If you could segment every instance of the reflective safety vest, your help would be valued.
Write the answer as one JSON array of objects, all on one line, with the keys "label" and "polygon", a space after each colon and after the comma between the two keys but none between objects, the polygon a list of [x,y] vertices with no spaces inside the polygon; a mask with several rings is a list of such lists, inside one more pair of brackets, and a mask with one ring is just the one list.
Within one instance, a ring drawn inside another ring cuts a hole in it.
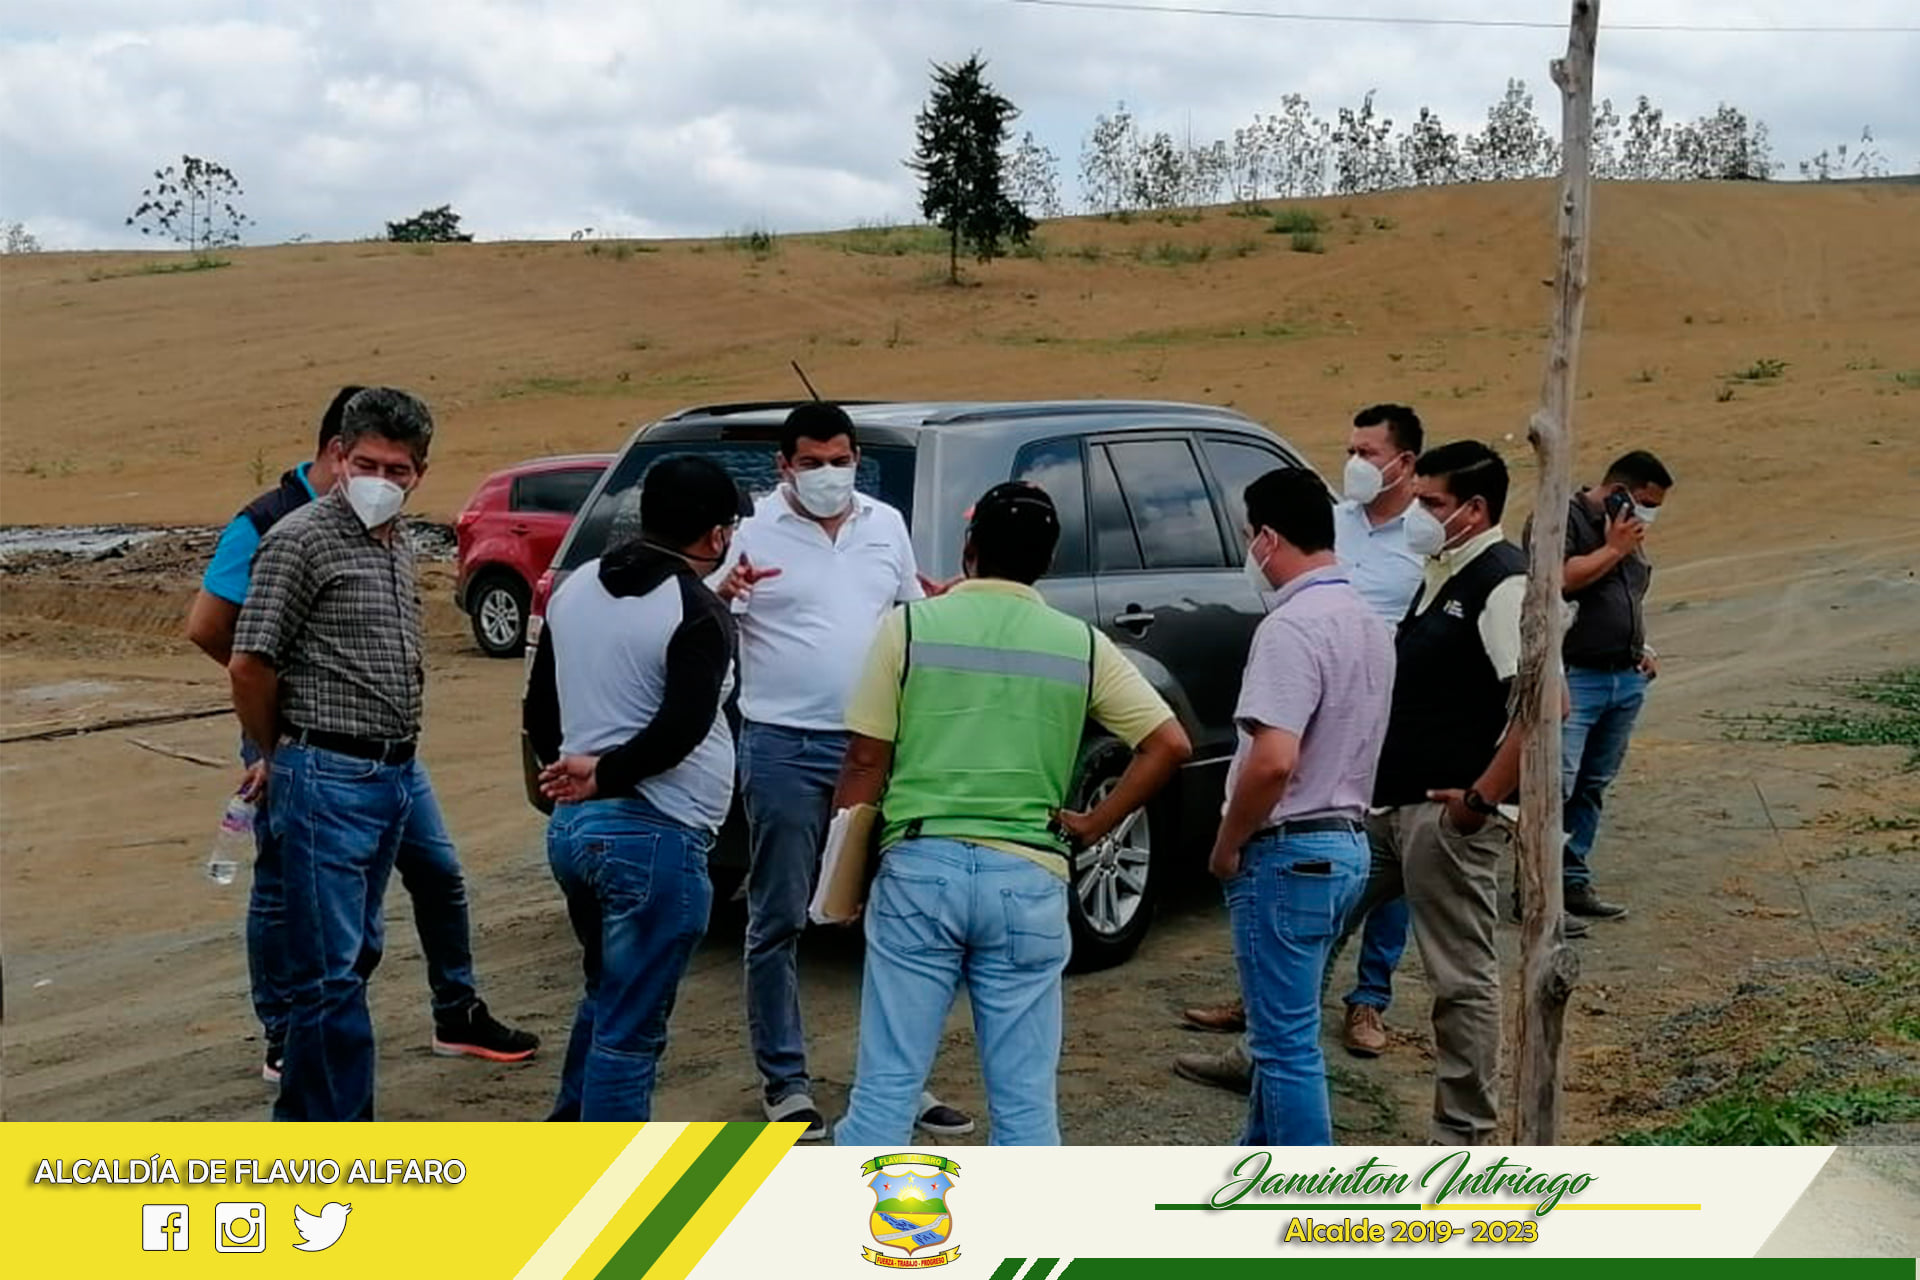
[{"label": "reflective safety vest", "polygon": [[1012,594],[963,590],[905,606],[906,653],[892,771],[881,806],[885,821],[882,848],[915,836],[1004,841],[1067,855],[1067,845],[1051,830],[1052,814],[1064,804],[1076,762],[1090,702],[1094,635],[1088,624],[1036,601]]}]

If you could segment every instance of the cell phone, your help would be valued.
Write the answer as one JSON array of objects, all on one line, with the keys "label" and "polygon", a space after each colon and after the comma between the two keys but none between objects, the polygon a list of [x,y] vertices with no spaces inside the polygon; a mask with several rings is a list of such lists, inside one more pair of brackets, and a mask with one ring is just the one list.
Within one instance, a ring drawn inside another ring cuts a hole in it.
[{"label": "cell phone", "polygon": [[1608,495],[1604,505],[1606,513],[1609,519],[1618,519],[1621,515],[1630,510],[1633,504],[1631,497],[1625,491],[1617,490]]}]

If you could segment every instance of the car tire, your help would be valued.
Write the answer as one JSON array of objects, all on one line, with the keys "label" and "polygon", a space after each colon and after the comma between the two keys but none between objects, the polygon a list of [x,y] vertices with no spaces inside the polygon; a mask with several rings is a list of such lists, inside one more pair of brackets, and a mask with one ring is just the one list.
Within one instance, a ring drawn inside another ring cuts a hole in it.
[{"label": "car tire", "polygon": [[491,571],[481,576],[468,590],[468,610],[476,643],[487,656],[499,658],[517,657],[524,651],[532,592],[516,575],[500,571]]},{"label": "car tire", "polygon": [[[1163,871],[1155,862],[1156,840],[1171,838],[1171,812],[1160,802],[1150,802],[1101,842],[1074,855],[1068,895],[1072,949],[1068,971],[1089,972],[1111,967],[1129,960],[1149,931]],[[1087,812],[1115,787],[1134,755],[1121,743],[1108,739],[1089,743],[1083,750],[1070,807]]]}]

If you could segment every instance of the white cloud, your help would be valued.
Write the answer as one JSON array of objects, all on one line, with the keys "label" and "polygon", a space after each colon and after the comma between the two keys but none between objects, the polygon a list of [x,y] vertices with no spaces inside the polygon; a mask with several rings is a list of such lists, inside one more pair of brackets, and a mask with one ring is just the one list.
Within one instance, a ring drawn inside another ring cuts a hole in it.
[{"label": "white cloud", "polygon": [[[983,51],[997,86],[1023,107],[1023,121],[1060,155],[1071,192],[1081,138],[1095,115],[1123,98],[1148,128],[1214,138],[1301,91],[1327,116],[1376,87],[1378,108],[1401,122],[1430,105],[1456,130],[1476,127],[1510,75],[1528,79],[1543,117],[1553,112],[1544,64],[1565,46],[1562,32],[1279,22],[1044,9],[992,0],[725,0],[609,6],[598,0],[342,0],[324,7],[284,0],[70,0],[59,6],[8,1],[0,9],[0,212],[26,221],[50,247],[130,243],[123,219],[152,170],[188,151],[220,160],[242,177],[257,239],[357,236],[424,207],[450,202],[481,237],[562,234],[581,225],[641,234],[708,234],[757,223],[791,231],[909,213],[918,204],[905,158],[929,63]],[[1602,29],[1598,85],[1623,111],[1643,92],[1680,120],[1730,102],[1771,126],[1777,157],[1788,164],[1872,126],[1896,168],[1920,167],[1920,37],[1657,34]],[[1734,4],[1609,0],[1608,22],[1913,23],[1906,0],[1871,0],[1814,11],[1790,0]],[[1561,6],[1450,0],[1450,15],[1558,12]],[[1377,0],[1364,12],[1426,12],[1401,0]]]}]

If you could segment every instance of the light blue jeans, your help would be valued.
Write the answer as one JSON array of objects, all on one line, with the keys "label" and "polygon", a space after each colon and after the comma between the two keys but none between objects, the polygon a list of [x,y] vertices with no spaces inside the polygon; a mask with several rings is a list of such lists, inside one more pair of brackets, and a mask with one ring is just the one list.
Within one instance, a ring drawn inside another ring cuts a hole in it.
[{"label": "light blue jeans", "polygon": [[1332,1145],[1331,1115],[1320,1036],[1320,992],[1332,945],[1361,896],[1368,880],[1370,856],[1366,835],[1358,832],[1318,832],[1261,837],[1244,848],[1241,870],[1225,886],[1236,963],[1247,1011],[1248,1041],[1255,1074],[1242,1145]]},{"label": "light blue jeans", "polygon": [[1612,671],[1575,667],[1566,672],[1571,706],[1563,731],[1562,779],[1566,841],[1563,852],[1563,885],[1570,890],[1591,886],[1590,856],[1599,825],[1606,790],[1619,774],[1648,689],[1649,679],[1636,669]]},{"label": "light blue jeans", "polygon": [[1056,1089],[1062,1034],[1062,974],[1070,952],[1066,882],[1028,859],[965,841],[924,837],[901,842],[885,852],[865,910],[866,951],[856,1072],[847,1113],[835,1128],[835,1143],[848,1146],[900,1146],[911,1141],[922,1092],[938,1050],[947,1016],[962,980],[967,986],[990,1111],[990,1142],[996,1145],[1057,1145],[1060,1141]]}]

